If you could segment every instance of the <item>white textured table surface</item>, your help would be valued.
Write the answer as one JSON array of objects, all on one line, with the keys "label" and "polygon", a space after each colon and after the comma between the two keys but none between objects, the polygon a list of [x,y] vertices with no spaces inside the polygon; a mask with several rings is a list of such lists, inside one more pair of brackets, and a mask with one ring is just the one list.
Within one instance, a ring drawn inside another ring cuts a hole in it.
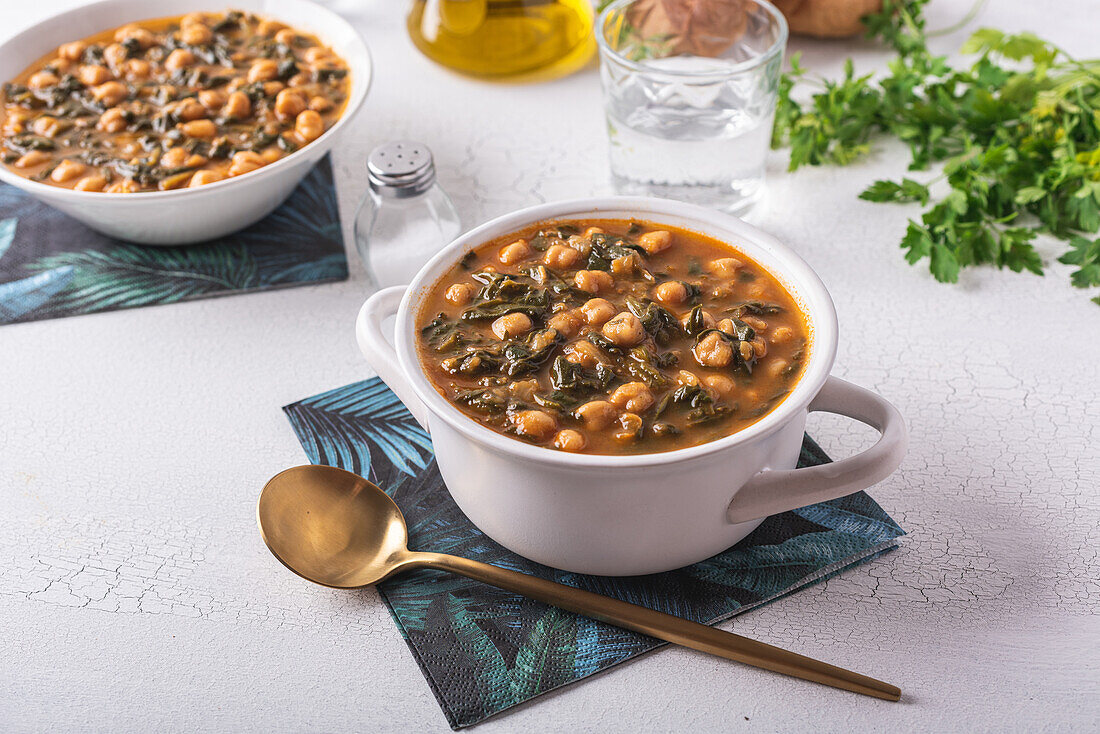
[{"label": "white textured table surface", "polygon": [[[304,457],[279,406],[369,376],[354,343],[351,323],[367,287],[356,261],[347,282],[0,328],[0,728],[6,731],[90,730],[447,731],[447,725],[415,663],[374,592],[342,593],[310,585],[286,572],[266,551],[255,529],[254,503],[264,479]],[[842,328],[836,374],[879,391],[897,404],[910,421],[913,447],[901,470],[870,493],[911,533],[900,551],[734,620],[736,631],[891,680],[907,692],[901,705],[865,699],[676,649],[664,649],[488,721],[478,731],[915,731],[1094,730],[1100,720],[1100,365],[1100,309],[1068,285],[1067,268],[1055,264],[1045,279],[981,269],[946,287],[904,263],[896,245],[910,211],[856,200],[868,181],[901,173],[903,152],[887,145],[861,165],[783,173],[783,155],[773,156],[770,202],[756,221],[797,249],[820,273],[836,299]],[[488,85],[451,75],[418,56],[403,31],[403,4],[392,0],[346,0],[335,6],[361,28],[377,61],[376,85],[335,163],[346,225],[365,182],[365,153],[375,144],[401,135],[427,142],[468,226],[523,204],[607,190],[606,149],[596,74],[591,69],[563,81],[533,86]],[[978,23],[1035,31],[1082,55],[1097,52],[1091,0],[1042,3],[991,1]],[[812,431],[834,456],[852,452],[870,438],[844,423],[817,420]],[[0,5],[0,37],[61,7],[61,1]],[[810,65],[834,74],[841,62],[827,45],[800,43]],[[946,26],[961,9],[943,0],[931,8],[931,27]],[[882,52],[860,48],[856,54],[864,67],[884,61]],[[964,33],[938,40],[945,50],[957,47]]]}]

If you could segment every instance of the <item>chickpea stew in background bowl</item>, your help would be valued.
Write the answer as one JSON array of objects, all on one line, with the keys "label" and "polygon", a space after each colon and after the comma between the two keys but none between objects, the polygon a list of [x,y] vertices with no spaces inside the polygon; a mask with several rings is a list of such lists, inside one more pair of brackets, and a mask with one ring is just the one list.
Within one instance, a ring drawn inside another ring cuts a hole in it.
[{"label": "chickpea stew in background bowl", "polygon": [[353,28],[335,14],[305,0],[244,0],[224,9],[191,0],[107,0],[71,10],[39,23],[0,46],[0,79],[6,80],[0,100],[0,178],[109,235],[145,244],[179,244],[208,240],[247,226],[274,210],[331,148],[363,102],[370,82],[371,64],[365,45]]},{"label": "chickpea stew in background bowl", "polygon": [[[665,571],[699,561],[732,546],[772,514],[848,494],[880,481],[898,468],[906,447],[906,428],[896,409],[877,395],[829,376],[838,346],[835,308],[822,282],[804,261],[774,238],[732,216],[688,204],[651,198],[609,197],[540,205],[500,217],[461,236],[423,267],[410,285],[379,291],[363,305],[356,332],[366,359],[431,435],[438,467],[456,503],[483,532],[517,553],[551,566],[585,574],[628,575]],[[795,469],[809,411],[838,412],[874,426],[883,434],[872,449],[821,467]],[[392,344],[381,323],[396,315]]]}]

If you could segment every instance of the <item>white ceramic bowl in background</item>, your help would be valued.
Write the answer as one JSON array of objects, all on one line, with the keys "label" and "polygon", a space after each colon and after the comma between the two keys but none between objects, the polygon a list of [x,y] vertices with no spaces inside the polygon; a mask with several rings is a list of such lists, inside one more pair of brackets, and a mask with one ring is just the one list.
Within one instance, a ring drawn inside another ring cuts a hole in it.
[{"label": "white ceramic bowl in background", "polygon": [[[633,575],[666,571],[703,560],[737,543],[771,514],[850,494],[880,481],[898,468],[908,442],[904,422],[895,408],[876,394],[829,376],[837,349],[837,320],[832,300],[819,278],[803,260],[771,236],[734,217],[713,210],[661,199],[613,197],[544,204],[499,217],[459,237],[421,269],[410,285],[381,290],[366,301],[357,319],[357,338],[367,360],[431,435],[439,470],[457,504],[482,531],[509,549],[543,564],[575,572],[605,575]],[[602,218],[642,219],[700,232],[729,243],[763,265],[793,294],[808,317],[812,340],[803,375],[789,396],[761,421],[732,435],[701,445],[669,452],[628,456],[572,454],[525,443],[486,428],[450,404],[430,383],[421,368],[416,349],[416,317],[424,293],[468,251],[492,239],[544,220]],[[835,412],[868,423],[883,434],[868,451],[823,466],[795,469],[809,411]],[[382,330],[383,319],[396,314],[393,345]]]},{"label": "white ceramic bowl in background", "polygon": [[351,87],[345,111],[330,130],[313,142],[281,160],[250,173],[192,189],[124,194],[74,191],[29,180],[0,165],[0,178],[101,232],[114,237],[143,244],[166,245],[194,243],[218,237],[246,227],[267,215],[285,200],[314,165],[331,150],[364,101],[372,76],[372,62],[363,40],[351,25],[330,10],[305,0],[235,0],[227,3],[216,0],[104,0],[60,13],[34,25],[0,45],[0,82],[12,79],[39,58],[65,42],[77,40],[131,22],[203,11],[220,11],[229,7],[267,16],[314,35],[344,59],[349,66]]}]

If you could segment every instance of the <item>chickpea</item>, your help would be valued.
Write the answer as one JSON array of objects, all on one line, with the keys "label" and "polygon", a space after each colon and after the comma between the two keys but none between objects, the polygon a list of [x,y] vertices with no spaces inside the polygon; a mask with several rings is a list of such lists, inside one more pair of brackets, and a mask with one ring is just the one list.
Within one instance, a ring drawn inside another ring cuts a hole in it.
[{"label": "chickpea", "polygon": [[782,359],[775,359],[769,363],[766,368],[769,375],[774,378],[778,378],[791,367],[790,363],[786,360]]},{"label": "chickpea", "polygon": [[58,57],[51,60],[45,67],[52,70],[56,73],[60,73],[64,74],[70,70],[72,66],[72,62],[70,60]]},{"label": "chickpea", "polygon": [[625,442],[636,440],[640,435],[643,424],[641,417],[634,413],[628,412],[619,416],[619,423],[622,429],[615,433],[615,438],[620,441]]},{"label": "chickpea", "polygon": [[107,46],[103,51],[103,56],[109,67],[113,69],[118,69],[127,60],[129,53],[127,48],[118,43],[114,43]]},{"label": "chickpea", "polygon": [[160,158],[160,165],[164,168],[173,169],[183,167],[188,157],[188,152],[184,147],[175,146],[168,149]]},{"label": "chickpea", "polygon": [[648,254],[654,254],[668,249],[671,245],[671,232],[663,230],[658,230],[645,233],[638,238],[638,243]]},{"label": "chickpea", "polygon": [[278,76],[278,63],[271,59],[260,59],[253,63],[248,72],[247,77],[248,82],[252,83],[272,80]]},{"label": "chickpea", "polygon": [[609,301],[603,298],[594,298],[585,302],[580,308],[580,310],[588,324],[594,327],[598,328],[602,326],[616,314],[616,307]]},{"label": "chickpea", "polygon": [[208,44],[213,40],[213,31],[208,27],[201,24],[192,24],[181,27],[179,34],[180,39],[183,43],[194,46],[200,46]]},{"label": "chickpea", "polygon": [[532,320],[526,314],[520,313],[511,313],[500,317],[492,323],[491,329],[498,339],[503,340],[526,333],[532,328],[533,324]]},{"label": "chickpea", "polygon": [[293,87],[303,87],[312,83],[312,74],[305,72],[299,72],[299,73],[292,75],[287,81],[288,86]]},{"label": "chickpea", "polygon": [[129,24],[118,29],[115,34],[114,38],[116,42],[121,42],[132,39],[136,41],[142,49],[147,49],[156,42],[156,38],[153,33],[134,24]]},{"label": "chickpea", "polygon": [[655,289],[655,293],[657,300],[667,305],[675,305],[683,303],[689,299],[689,292],[687,287],[683,282],[672,280],[659,284]]},{"label": "chickpea", "polygon": [[49,138],[53,138],[61,129],[61,122],[57,118],[50,116],[41,116],[32,122],[32,130],[38,135]]},{"label": "chickpea", "polygon": [[691,386],[698,385],[700,381],[697,375],[687,370],[680,370],[677,374],[677,383],[682,386]]},{"label": "chickpea", "polygon": [[454,305],[459,306],[465,306],[472,298],[476,289],[472,285],[465,283],[455,283],[449,287],[445,293],[445,300]]},{"label": "chickpea", "polygon": [[606,272],[597,270],[580,270],[575,274],[574,279],[575,284],[579,289],[592,294],[597,294],[601,292],[605,292],[613,288],[614,284],[614,280],[610,274]]},{"label": "chickpea", "polygon": [[180,23],[181,27],[185,27],[193,25],[208,25],[208,18],[206,14],[201,12],[195,12],[184,15],[181,19]]},{"label": "chickpea", "polygon": [[77,61],[81,59],[87,47],[86,43],[78,41],[61,45],[58,49],[58,57],[72,61]]},{"label": "chickpea", "polygon": [[207,170],[201,170],[194,173],[187,187],[195,187],[223,180],[223,175],[215,171]]},{"label": "chickpea", "polygon": [[27,85],[33,89],[43,89],[57,84],[60,80],[56,75],[48,71],[39,71],[32,75],[28,80]]},{"label": "chickpea", "polygon": [[737,259],[730,257],[716,259],[709,263],[708,268],[709,272],[720,277],[727,278],[732,278],[740,267],[742,267],[742,263]]},{"label": "chickpea", "polygon": [[539,441],[547,439],[557,431],[558,425],[557,420],[551,415],[545,412],[537,410],[525,410],[514,413],[511,417],[514,426],[519,435]]},{"label": "chickpea", "polygon": [[123,101],[128,95],[127,87],[123,84],[117,81],[109,81],[92,88],[92,94],[95,99],[108,107],[112,107]]},{"label": "chickpea", "polygon": [[771,335],[771,339],[774,344],[782,344],[788,342],[793,337],[794,333],[790,327],[784,326],[775,328]]},{"label": "chickpea", "polygon": [[[701,314],[703,323],[705,329],[715,328],[716,322],[713,316],[709,312],[704,309],[701,309]],[[685,330],[687,329],[691,318],[691,310],[680,318],[680,323]]]},{"label": "chickpea", "polygon": [[750,298],[760,298],[764,297],[767,291],[767,286],[761,282],[754,282],[749,285],[746,290],[746,295]]},{"label": "chickpea", "polygon": [[270,37],[275,35],[277,31],[287,28],[284,24],[274,20],[266,19],[258,24],[256,29],[258,34],[265,37]]},{"label": "chickpea", "polygon": [[633,412],[643,412],[654,404],[655,398],[647,386],[641,382],[631,382],[620,386],[609,397],[610,402],[620,408]]},{"label": "chickpea", "polygon": [[107,181],[102,175],[94,174],[78,181],[74,187],[75,190],[97,192],[101,191],[106,187]]},{"label": "chickpea", "polygon": [[[319,96],[314,96],[309,101],[308,108],[314,111],[321,113],[328,111],[333,107],[333,103],[325,97]],[[293,83],[292,86],[296,86]]]},{"label": "chickpea", "polygon": [[311,142],[319,137],[324,131],[324,124],[322,119],[317,112],[310,110],[306,110],[298,114],[295,123],[295,132],[308,142]]},{"label": "chickpea", "polygon": [[207,116],[207,108],[194,98],[187,98],[179,102],[175,110],[176,115],[180,120],[188,121],[200,119]]},{"label": "chickpea", "polygon": [[601,333],[618,346],[634,346],[645,339],[645,331],[640,319],[630,312],[622,312],[603,325]]},{"label": "chickpea", "polygon": [[510,265],[518,263],[528,257],[532,252],[526,239],[520,239],[501,248],[498,252],[497,258],[503,265]]},{"label": "chickpea", "polygon": [[741,316],[741,320],[746,324],[753,328],[755,331],[760,332],[767,330],[768,324],[763,319],[750,315]]},{"label": "chickpea", "polygon": [[251,151],[240,151],[233,155],[231,164],[227,174],[231,177],[245,174],[263,167],[266,163],[260,155]]},{"label": "chickpea", "polygon": [[226,95],[222,92],[215,89],[204,89],[198,93],[197,103],[204,109],[204,118],[206,113],[219,110],[226,101]]},{"label": "chickpea", "polygon": [[128,122],[126,111],[119,107],[112,107],[104,112],[97,121],[96,128],[109,133],[117,133],[127,128]]},{"label": "chickpea", "polygon": [[635,272],[640,264],[639,257],[635,252],[631,254],[615,259],[611,262],[611,272],[615,275],[620,275],[624,276],[629,275]]},{"label": "chickpea", "polygon": [[708,375],[703,378],[703,383],[710,389],[723,396],[729,396],[734,392],[736,385],[732,379],[724,375]]},{"label": "chickpea", "polygon": [[605,429],[614,423],[618,415],[618,410],[612,403],[602,400],[594,400],[579,406],[575,411],[575,416],[584,422],[586,428],[597,431]]},{"label": "chickpea", "polygon": [[184,133],[190,137],[200,139],[212,139],[216,136],[218,131],[215,123],[207,119],[199,119],[186,122],[181,124],[180,128]]},{"label": "chickpea", "polygon": [[561,269],[566,269],[571,267],[581,260],[582,256],[577,250],[564,245],[554,244],[549,247],[545,253],[543,260],[544,264],[550,267]]},{"label": "chickpea", "polygon": [[124,69],[125,78],[130,81],[140,81],[148,78],[151,73],[151,66],[149,62],[142,59],[131,59],[126,62]]},{"label": "chickpea", "polygon": [[171,71],[174,71],[186,68],[194,63],[196,59],[195,55],[191,51],[184,49],[177,49],[172,51],[164,62],[165,68]]},{"label": "chickpea", "polygon": [[565,242],[566,246],[576,250],[584,257],[587,257],[591,251],[591,245],[590,241],[582,237],[575,235],[568,238]]},{"label": "chickpea", "polygon": [[30,150],[15,161],[14,166],[18,168],[28,168],[37,166],[50,160],[52,156],[50,154],[40,150]]},{"label": "chickpea", "polygon": [[749,363],[754,357],[754,350],[751,343],[742,341],[738,346],[738,350],[743,360]]},{"label": "chickpea", "polygon": [[78,70],[76,76],[85,86],[95,86],[111,80],[113,77],[111,73],[105,66],[99,65],[83,65]]},{"label": "chickpea", "polygon": [[764,339],[757,335],[751,342],[754,355],[756,359],[761,359],[767,355],[767,345]]},{"label": "chickpea", "polygon": [[127,178],[117,181],[109,186],[106,190],[107,193],[134,193],[140,191],[140,186],[132,179]]},{"label": "chickpea", "polygon": [[262,86],[265,97],[275,97],[280,92],[286,88],[286,86],[283,82],[275,80],[275,81],[264,82]]},{"label": "chickpea", "polygon": [[564,355],[566,360],[585,367],[593,367],[602,361],[602,355],[597,347],[587,340],[581,340],[567,346],[563,349]]},{"label": "chickpea", "polygon": [[305,94],[298,90],[288,89],[284,89],[277,94],[274,107],[276,115],[279,119],[284,121],[296,118],[298,114],[307,109],[307,100]]},{"label": "chickpea", "polygon": [[509,393],[521,400],[530,400],[535,392],[539,389],[540,385],[537,379],[529,378],[530,379],[521,380],[511,383],[508,387]]},{"label": "chickpea", "polygon": [[297,35],[291,28],[284,28],[275,33],[275,39],[277,42],[287,46],[292,46],[296,41]]},{"label": "chickpea", "polygon": [[251,102],[248,96],[242,92],[236,91],[230,94],[223,110],[226,117],[236,120],[242,120],[248,118],[251,114]]},{"label": "chickpea", "polygon": [[729,365],[733,358],[733,348],[724,338],[715,333],[710,332],[691,349],[696,360],[700,365],[710,367],[723,367]]},{"label": "chickpea", "polygon": [[560,450],[574,452],[583,450],[586,444],[586,440],[583,434],[578,431],[571,429],[563,429],[557,433],[554,439],[554,446]]},{"label": "chickpea", "polygon": [[719,321],[716,326],[717,329],[731,336],[737,337],[737,327],[733,320],[728,318],[726,318]]},{"label": "chickpea", "polygon": [[271,146],[262,151],[261,155],[268,164],[273,163],[281,159],[284,154],[280,149],[274,146]]},{"label": "chickpea", "polygon": [[64,183],[80,175],[88,168],[82,163],[66,159],[60,162],[50,174],[50,179],[57,183]]},{"label": "chickpea", "polygon": [[581,326],[582,322],[573,311],[564,311],[549,318],[546,323],[549,328],[553,329],[565,337],[571,337],[577,334]]},{"label": "chickpea", "polygon": [[586,229],[583,234],[583,238],[589,239],[595,234],[605,233],[604,229],[597,226],[591,226]]},{"label": "chickpea", "polygon": [[36,113],[25,109],[15,108],[10,110],[0,129],[4,135],[14,135],[22,133],[27,129],[25,123]]},{"label": "chickpea", "polygon": [[321,62],[329,60],[331,57],[331,53],[328,49],[318,46],[314,46],[305,51],[304,60],[311,65],[315,65]]}]

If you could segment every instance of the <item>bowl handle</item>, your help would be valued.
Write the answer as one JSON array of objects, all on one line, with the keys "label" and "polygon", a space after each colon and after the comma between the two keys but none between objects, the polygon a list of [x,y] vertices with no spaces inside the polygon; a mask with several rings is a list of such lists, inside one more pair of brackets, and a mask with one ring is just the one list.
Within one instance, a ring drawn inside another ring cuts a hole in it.
[{"label": "bowl handle", "polygon": [[788,470],[764,470],[753,477],[735,495],[728,508],[727,514],[730,522],[741,523],[812,504],[841,497],[866,488],[884,479],[897,469],[905,453],[908,437],[904,420],[896,408],[878,394],[831,376],[811,403],[807,410],[836,413],[858,420],[878,430],[882,434],[876,444],[860,454],[833,462],[811,467]]},{"label": "bowl handle", "polygon": [[363,305],[358,315],[356,325],[356,336],[360,348],[367,361],[385,383],[397,396],[424,430],[428,431],[426,406],[419,399],[399,364],[396,352],[392,342],[392,334],[387,337],[382,328],[383,321],[397,312],[408,286],[393,286],[374,293]]}]

